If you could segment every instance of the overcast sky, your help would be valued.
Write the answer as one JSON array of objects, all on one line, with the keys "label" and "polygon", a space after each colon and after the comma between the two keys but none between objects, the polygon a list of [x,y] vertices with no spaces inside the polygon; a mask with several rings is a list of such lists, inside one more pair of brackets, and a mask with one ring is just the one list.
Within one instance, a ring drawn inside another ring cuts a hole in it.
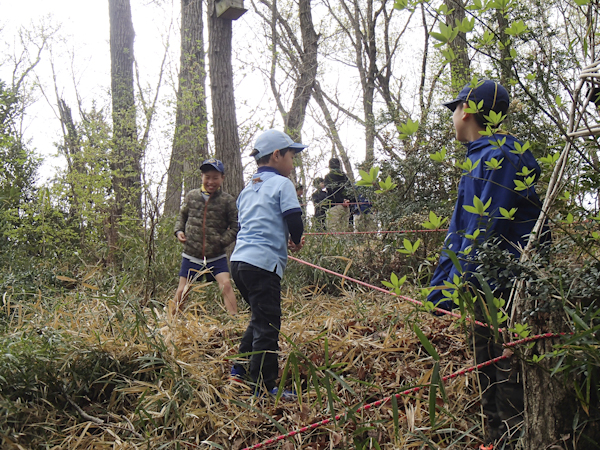
[{"label": "overcast sky", "polygon": [[[27,109],[26,137],[31,139],[32,147],[46,158],[42,179],[46,179],[54,173],[52,167],[62,165],[62,159],[49,157],[56,153],[55,143],[61,140],[60,124],[55,114],[56,97],[51,74],[50,58],[55,62],[59,95],[77,112],[74,83],[82,99],[84,108],[89,109],[94,101],[110,113],[110,62],[108,0],[26,0],[16,1],[0,0],[1,19],[0,57],[20,51],[16,31],[21,27],[31,30],[40,29],[40,24],[58,29],[52,42],[51,51],[46,51],[41,62],[36,68],[36,74],[50,101],[38,93],[37,103]],[[143,87],[155,89],[160,65],[168,42],[169,50],[158,119],[152,133],[147,159],[153,177],[159,178],[167,171],[174,117],[174,97],[179,59],[179,0],[131,0],[135,35],[135,54]],[[260,73],[250,67],[258,58],[259,53],[269,51],[258,16],[246,0],[247,13],[234,23],[234,57],[237,113],[241,137],[247,128],[253,129],[258,124],[267,128],[272,125],[281,129],[281,119],[271,98],[270,90]],[[322,175],[327,171],[326,161],[331,151],[331,144],[324,136],[324,131],[308,116],[303,131],[303,140],[310,145],[307,155],[317,159],[311,176]],[[340,134],[354,163],[360,162],[364,156],[364,139],[359,126],[347,120],[341,126]],[[340,80],[349,80],[348,67],[341,66],[337,68],[329,66],[329,81],[360,108],[359,90],[345,87]],[[0,69],[0,78],[10,82],[13,66],[4,62]],[[317,23],[325,16],[314,11],[314,19]]]}]

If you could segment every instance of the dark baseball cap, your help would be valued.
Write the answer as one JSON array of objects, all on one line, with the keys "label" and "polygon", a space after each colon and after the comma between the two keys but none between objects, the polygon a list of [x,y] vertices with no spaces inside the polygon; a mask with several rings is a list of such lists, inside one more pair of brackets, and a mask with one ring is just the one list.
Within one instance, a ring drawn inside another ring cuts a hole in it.
[{"label": "dark baseball cap", "polygon": [[210,159],[205,160],[202,164],[200,168],[201,171],[206,168],[207,169],[210,167],[218,171],[219,172],[224,174],[225,168],[224,170],[224,165],[221,161],[214,158],[210,158]]},{"label": "dark baseball cap", "polygon": [[490,80],[479,80],[475,83],[469,83],[462,89],[454,100],[442,104],[453,112],[459,104],[472,100],[477,104],[483,100],[483,106],[481,109],[488,111],[492,111],[506,113],[510,102],[508,92],[500,83]]},{"label": "dark baseball cap", "polygon": [[303,150],[307,145],[296,143],[286,134],[278,130],[270,129],[262,133],[257,139],[255,143],[254,148],[257,152],[254,156],[256,160],[273,153],[274,151],[289,148],[293,149],[297,153]]}]

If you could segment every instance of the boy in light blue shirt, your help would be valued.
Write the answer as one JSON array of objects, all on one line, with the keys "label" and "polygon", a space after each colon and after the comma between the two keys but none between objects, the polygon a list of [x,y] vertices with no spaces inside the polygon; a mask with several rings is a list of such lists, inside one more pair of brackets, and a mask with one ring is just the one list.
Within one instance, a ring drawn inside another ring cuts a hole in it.
[{"label": "boy in light blue shirt", "polygon": [[[293,168],[293,157],[307,146],[295,142],[286,134],[277,130],[267,130],[257,138],[252,154],[257,162],[258,168],[251,181],[240,194],[237,201],[240,227],[235,248],[230,258],[232,276],[242,296],[251,307],[251,320],[241,340],[239,353],[251,353],[248,372],[241,364],[235,364],[230,373],[235,377],[248,377],[259,389],[263,388],[271,394],[277,395],[278,359],[278,342],[281,323],[281,281],[287,262],[287,251],[299,252],[304,242],[302,236],[303,231],[302,212],[293,182],[288,178]],[[292,396],[292,392],[286,391],[281,395],[284,399]]]}]

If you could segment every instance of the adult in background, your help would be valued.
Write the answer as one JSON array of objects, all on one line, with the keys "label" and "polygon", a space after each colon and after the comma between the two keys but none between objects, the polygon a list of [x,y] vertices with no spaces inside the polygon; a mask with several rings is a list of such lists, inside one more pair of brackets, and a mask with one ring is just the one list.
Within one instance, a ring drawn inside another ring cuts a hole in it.
[{"label": "adult in background", "polygon": [[326,210],[324,204],[327,197],[327,193],[325,187],[324,179],[318,176],[313,183],[315,190],[311,196],[312,201],[314,206],[314,225],[316,229],[321,230],[325,230],[325,224]]},{"label": "adult in background", "polygon": [[347,231],[349,226],[350,212],[349,203],[348,199],[352,197],[351,192],[351,186],[348,177],[342,170],[340,160],[334,157],[329,160],[329,173],[325,176],[324,180],[327,196],[325,200],[325,205],[329,205],[326,214],[326,227],[328,231],[337,232]]}]

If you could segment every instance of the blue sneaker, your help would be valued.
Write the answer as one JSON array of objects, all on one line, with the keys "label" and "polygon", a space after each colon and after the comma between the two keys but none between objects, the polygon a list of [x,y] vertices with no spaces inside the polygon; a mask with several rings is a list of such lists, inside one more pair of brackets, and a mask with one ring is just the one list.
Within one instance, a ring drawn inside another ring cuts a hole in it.
[{"label": "blue sneaker", "polygon": [[245,369],[241,366],[237,365],[233,365],[230,370],[230,378],[235,381],[242,382],[244,382],[247,378],[247,374]]},{"label": "blue sneaker", "polygon": [[279,394],[279,398],[283,401],[295,401],[297,398],[297,393],[294,391],[285,389],[280,392],[279,391],[278,387],[275,387],[268,391],[269,395],[276,399]]}]

